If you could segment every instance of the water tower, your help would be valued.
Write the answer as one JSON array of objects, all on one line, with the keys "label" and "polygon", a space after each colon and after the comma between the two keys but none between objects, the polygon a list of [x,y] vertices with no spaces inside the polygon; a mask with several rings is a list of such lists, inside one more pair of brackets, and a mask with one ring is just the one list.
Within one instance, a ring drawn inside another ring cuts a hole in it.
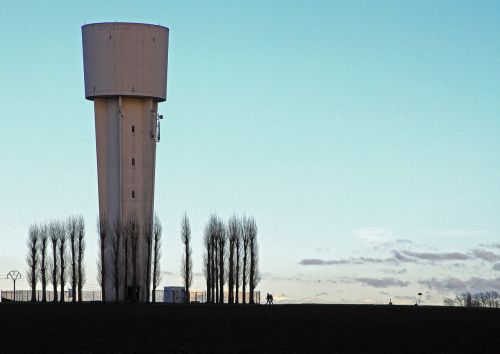
[{"label": "water tower", "polygon": [[[146,24],[113,22],[82,25],[82,33],[85,91],[85,98],[94,102],[99,202],[99,215],[102,220],[107,220],[108,228],[111,233],[116,220],[124,224],[132,222],[137,233],[136,264],[132,270],[130,249],[126,252],[122,243],[119,260],[120,266],[119,300],[123,301],[132,297],[139,301],[145,301],[149,295],[148,256],[148,245],[144,231],[151,226],[153,218],[155,175],[156,144],[159,139],[159,124],[158,103],[166,100],[167,65],[169,29],[162,26]],[[111,240],[109,236],[104,257],[107,273],[104,283],[106,294],[106,301],[113,301],[115,297],[113,277],[111,273],[113,257],[111,247]],[[128,265],[125,264],[125,252],[127,255]]]}]

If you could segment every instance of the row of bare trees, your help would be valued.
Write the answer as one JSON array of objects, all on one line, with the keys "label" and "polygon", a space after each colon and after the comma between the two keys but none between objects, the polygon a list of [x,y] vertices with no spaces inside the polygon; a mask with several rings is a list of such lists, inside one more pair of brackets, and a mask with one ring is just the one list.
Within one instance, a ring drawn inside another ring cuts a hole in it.
[{"label": "row of bare trees", "polygon": [[453,298],[444,298],[443,302],[445,306],[450,306],[473,307],[481,307],[500,308],[500,295],[496,291],[480,292],[472,294],[468,290],[467,292],[457,295]]},{"label": "row of bare trees", "polygon": [[[69,275],[73,294],[71,302],[82,301],[82,289],[85,282],[85,270],[83,262],[85,250],[85,227],[83,217],[79,216],[72,216],[63,221],[54,221],[44,224],[32,224],[29,228],[29,234],[27,242],[28,252],[26,258],[28,268],[26,272],[28,281],[32,292],[31,301],[36,301],[36,287],[40,281],[42,288],[42,302],[47,302],[47,287],[50,282],[53,288],[53,302],[64,302],[64,288],[67,282],[67,278]],[[60,287],[60,298],[58,294],[58,287]]]},{"label": "row of bare trees", "polygon": [[[161,280],[161,269],[160,265],[162,225],[156,214],[152,222],[146,221],[143,225],[139,225],[135,217],[132,216],[125,221],[116,218],[111,224],[105,216],[98,219],[97,228],[99,239],[98,272],[97,277],[101,288],[103,301],[108,301],[112,299],[118,303],[123,297],[120,292],[128,297],[127,292],[129,288],[138,289],[139,272],[145,271],[146,282],[146,302],[149,302],[149,294],[152,293],[152,301],[155,302],[155,291]],[[139,244],[141,239],[145,241],[146,253],[146,269],[141,269],[138,260]],[[112,295],[106,293],[105,279],[109,279],[112,286]]]},{"label": "row of bare trees", "polygon": [[[214,303],[224,303],[224,286],[227,280],[228,303],[255,303],[254,292],[260,279],[258,263],[257,225],[253,217],[244,217],[232,216],[226,225],[218,216],[212,213],[205,227],[203,243],[205,251],[203,258],[203,271],[205,276],[207,288],[207,302]],[[240,286],[242,290],[242,300],[238,299]],[[249,291],[249,299],[246,298],[247,286]]]}]

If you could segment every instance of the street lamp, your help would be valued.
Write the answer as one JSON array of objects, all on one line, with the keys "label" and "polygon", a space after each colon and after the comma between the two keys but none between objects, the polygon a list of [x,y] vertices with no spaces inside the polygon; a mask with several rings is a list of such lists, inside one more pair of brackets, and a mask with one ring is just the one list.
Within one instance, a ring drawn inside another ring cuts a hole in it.
[{"label": "street lamp", "polygon": [[13,281],[14,290],[13,301],[16,301],[16,280],[20,278],[21,278],[21,273],[16,270],[12,270],[14,271],[10,271],[7,275],[7,279],[12,279]]},{"label": "street lamp", "polygon": [[421,303],[421,299],[422,293],[421,292],[418,293],[419,299],[419,307]]}]

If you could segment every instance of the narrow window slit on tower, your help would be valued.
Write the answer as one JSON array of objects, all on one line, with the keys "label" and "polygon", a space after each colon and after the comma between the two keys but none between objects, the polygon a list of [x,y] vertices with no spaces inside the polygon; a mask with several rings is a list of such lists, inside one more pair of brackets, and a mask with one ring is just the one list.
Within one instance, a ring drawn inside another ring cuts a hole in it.
[{"label": "narrow window slit on tower", "polygon": [[132,133],[135,133],[135,125],[132,125],[131,129]]},{"label": "narrow window slit on tower", "polygon": [[135,158],[132,158],[132,166],[136,167],[135,166]]},{"label": "narrow window slit on tower", "polygon": [[135,196],[135,191],[132,191],[132,197],[134,200]]}]

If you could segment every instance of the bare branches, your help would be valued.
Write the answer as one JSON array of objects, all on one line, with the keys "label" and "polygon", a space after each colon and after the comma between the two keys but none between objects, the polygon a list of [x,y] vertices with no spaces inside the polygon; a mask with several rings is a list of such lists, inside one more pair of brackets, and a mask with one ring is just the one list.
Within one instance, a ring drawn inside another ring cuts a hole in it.
[{"label": "bare branches", "polygon": [[58,288],[57,290],[59,274],[58,269],[58,255],[57,251],[59,242],[59,235],[60,223],[56,221],[52,221],[49,226],[49,235],[51,244],[52,252],[52,257],[50,266],[51,274],[51,282],[53,286],[54,297],[52,301],[57,302],[58,300]]},{"label": "bare branches", "polygon": [[67,219],[66,224],[67,237],[68,237],[70,253],[70,260],[71,264],[70,273],[71,277],[72,297],[72,302],[76,302],[77,275],[77,251],[78,217],[72,216]]},{"label": "bare branches", "polygon": [[186,298],[186,303],[189,303],[190,299],[190,295],[189,290],[192,283],[192,263],[191,254],[192,252],[190,244],[191,238],[191,230],[190,226],[189,219],[185,213],[181,222],[181,239],[184,246],[184,252],[182,257],[181,266],[181,275],[184,281],[185,294]]},{"label": "bare branches", "polygon": [[243,230],[242,236],[243,256],[242,282],[242,286],[243,294],[242,293],[243,300],[243,304],[247,303],[246,302],[246,287],[248,283],[248,262],[247,260],[249,251],[250,237],[249,230],[250,232],[249,225],[249,220],[244,216],[242,220]]},{"label": "bare branches", "polygon": [[120,277],[120,267],[121,251],[123,234],[124,232],[122,223],[117,216],[113,224],[113,231],[111,235],[111,258],[112,268],[110,274],[112,281],[114,289],[114,301],[119,303],[120,297],[120,284],[121,286]]},{"label": "bare branches", "polygon": [[224,303],[224,286],[225,282],[224,271],[224,265],[226,249],[225,248],[227,236],[225,226],[223,222],[218,218],[217,229],[217,242],[218,250],[219,272],[219,303]]},{"label": "bare branches", "polygon": [[39,245],[40,267],[40,275],[42,286],[42,302],[46,302],[47,272],[47,253],[48,243],[49,229],[46,224],[40,227],[40,240]]},{"label": "bare branches", "polygon": [[26,271],[28,283],[29,283],[32,291],[31,296],[31,301],[34,302],[36,301],[36,285],[38,281],[39,277],[38,270],[38,262],[39,258],[38,251],[38,247],[40,236],[40,229],[38,225],[32,224],[29,228],[29,234],[27,242],[28,252],[26,258],[26,260],[28,267]]},{"label": "bare branches", "polygon": [[236,282],[235,276],[237,272],[235,268],[235,252],[236,242],[239,237],[240,231],[240,225],[238,217],[234,215],[229,219],[228,226],[228,234],[229,250],[228,281],[229,292],[228,293],[228,303],[234,303],[234,286]]},{"label": "bare branches", "polygon": [[143,231],[145,242],[146,240],[147,253],[146,274],[146,302],[149,302],[150,291],[151,287],[151,272],[152,250],[153,237],[152,222],[153,222],[149,217],[145,222],[143,226]]},{"label": "bare branches", "polygon": [[155,291],[159,284],[161,280],[160,262],[161,254],[161,244],[162,226],[160,221],[157,215],[155,214],[153,224],[153,242],[154,242],[153,246],[154,250],[153,259],[153,282],[152,301],[156,303]]},{"label": "bare branches", "polygon": [[77,218],[77,261],[78,285],[77,283],[78,291],[78,301],[82,303],[82,289],[85,282],[85,271],[83,261],[85,249],[85,241],[84,237],[85,235],[85,229],[84,220],[82,216]]},{"label": "bare branches", "polygon": [[65,302],[64,295],[64,288],[66,281],[66,262],[67,258],[66,249],[66,245],[67,237],[64,223],[60,223],[57,229],[59,242],[59,250],[60,272],[60,298],[60,302]]},{"label": "bare branches", "polygon": [[259,271],[258,266],[258,254],[257,231],[257,226],[255,221],[253,217],[247,218],[246,228],[248,229],[249,247],[250,258],[249,271],[249,283],[250,297],[249,301],[251,304],[255,304],[254,294],[255,288],[258,283],[260,279]]},{"label": "bare branches", "polygon": [[106,295],[105,280],[107,275],[106,272],[105,252],[106,250],[106,240],[109,233],[107,219],[105,215],[101,215],[98,219],[97,224],[97,229],[99,237],[99,245],[98,268],[99,272],[98,273],[98,281],[101,287],[102,295],[102,300],[104,303],[107,299]]}]

